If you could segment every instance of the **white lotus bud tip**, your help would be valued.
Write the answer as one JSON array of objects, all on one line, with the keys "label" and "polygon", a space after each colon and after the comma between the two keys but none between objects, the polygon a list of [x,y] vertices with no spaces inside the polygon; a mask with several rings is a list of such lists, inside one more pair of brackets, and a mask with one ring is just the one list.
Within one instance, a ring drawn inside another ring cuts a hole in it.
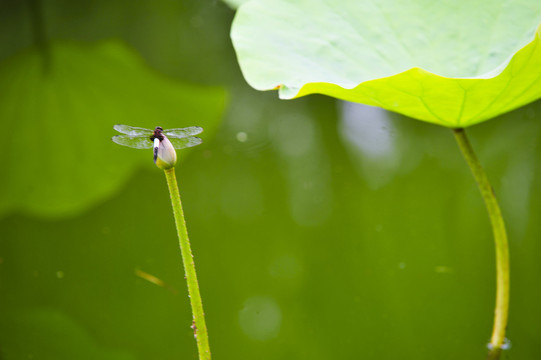
[{"label": "white lotus bud tip", "polygon": [[155,139],[154,142],[154,159],[156,166],[163,170],[167,170],[172,168],[176,165],[177,157],[176,152],[173,146],[169,140],[165,135],[163,140]]}]

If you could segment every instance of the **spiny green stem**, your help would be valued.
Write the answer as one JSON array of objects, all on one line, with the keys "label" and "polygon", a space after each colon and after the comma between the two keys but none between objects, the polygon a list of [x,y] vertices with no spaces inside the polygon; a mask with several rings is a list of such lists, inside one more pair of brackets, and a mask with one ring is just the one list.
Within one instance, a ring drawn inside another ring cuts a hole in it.
[{"label": "spiny green stem", "polygon": [[454,129],[454,134],[463,155],[471,170],[480,190],[488,212],[494,236],[496,250],[497,286],[495,311],[495,315],[492,335],[489,347],[488,360],[498,360],[505,340],[505,335],[508,318],[509,302],[509,250],[507,236],[503,219],[499,206],[492,187],[466,135],[464,129]]},{"label": "spiny green stem", "polygon": [[211,355],[209,345],[207,328],[206,326],[202,302],[197,279],[194,261],[189,240],[185,221],[174,167],[170,169],[164,170],[170,193],[180,246],[188,288],[193,317],[193,322],[192,327],[194,330],[194,335],[196,339],[200,360],[211,360]]}]

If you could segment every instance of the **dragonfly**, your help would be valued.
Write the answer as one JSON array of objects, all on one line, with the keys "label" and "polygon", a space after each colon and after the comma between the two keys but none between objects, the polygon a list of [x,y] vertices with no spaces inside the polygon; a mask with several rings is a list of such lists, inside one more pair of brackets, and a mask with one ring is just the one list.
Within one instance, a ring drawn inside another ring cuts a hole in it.
[{"label": "dragonfly", "polygon": [[154,130],[126,125],[115,125],[113,129],[125,135],[116,135],[111,139],[117,144],[139,149],[149,149],[158,147],[161,142],[167,137],[175,149],[181,149],[198,145],[202,143],[201,139],[193,136],[202,132],[203,128],[196,126],[182,128],[164,129],[158,125]]},{"label": "dragonfly", "polygon": [[194,136],[202,132],[203,128],[196,126],[181,128],[167,129],[157,126],[154,130],[126,125],[115,125],[114,129],[124,135],[115,135],[112,139],[117,144],[138,149],[154,149],[154,161],[156,161],[160,147],[168,148],[168,142],[176,149],[181,149],[198,145],[202,143],[201,139]]}]

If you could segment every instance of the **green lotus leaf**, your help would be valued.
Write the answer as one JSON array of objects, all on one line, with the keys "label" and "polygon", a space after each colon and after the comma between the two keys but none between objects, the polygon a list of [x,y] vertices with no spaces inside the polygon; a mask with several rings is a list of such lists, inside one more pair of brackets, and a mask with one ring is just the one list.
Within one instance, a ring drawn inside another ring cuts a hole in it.
[{"label": "green lotus leaf", "polygon": [[541,21],[541,2],[537,0],[483,1],[409,1],[375,0],[366,1],[348,0],[259,0],[248,2],[240,6],[233,23],[231,36],[244,77],[251,86],[259,90],[278,89],[280,98],[289,99],[316,93],[328,95],[341,99],[380,107],[421,120],[448,127],[466,127],[482,122],[541,98],[541,27],[536,31]]},{"label": "green lotus leaf", "polygon": [[236,9],[244,3],[248,1],[249,0],[221,0],[225,3],[231,8],[234,9]]},{"label": "green lotus leaf", "polygon": [[[209,138],[217,127],[224,107],[225,93],[223,89],[188,85],[173,81],[151,70],[135,52],[118,42],[105,42],[97,44],[52,43],[46,57],[39,50],[30,50],[12,57],[0,65],[0,121],[5,131],[0,146],[0,214],[16,211],[39,216],[54,217],[75,215],[110,196],[145,162],[155,168],[152,159],[152,150],[144,151],[120,147],[110,140],[115,133],[112,125],[120,123],[150,128],[160,125],[167,128],[195,125],[204,127],[203,139]],[[183,156],[188,150],[181,150],[178,155]]]}]

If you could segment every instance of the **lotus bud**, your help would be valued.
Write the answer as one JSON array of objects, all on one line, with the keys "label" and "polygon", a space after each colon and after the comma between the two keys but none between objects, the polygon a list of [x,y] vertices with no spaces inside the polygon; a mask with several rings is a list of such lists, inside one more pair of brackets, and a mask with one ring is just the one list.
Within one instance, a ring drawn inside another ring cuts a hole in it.
[{"label": "lotus bud", "polygon": [[157,138],[154,139],[154,162],[160,169],[165,170],[173,168],[175,166],[177,159],[176,151],[169,139],[163,134],[163,139],[161,140]]}]

